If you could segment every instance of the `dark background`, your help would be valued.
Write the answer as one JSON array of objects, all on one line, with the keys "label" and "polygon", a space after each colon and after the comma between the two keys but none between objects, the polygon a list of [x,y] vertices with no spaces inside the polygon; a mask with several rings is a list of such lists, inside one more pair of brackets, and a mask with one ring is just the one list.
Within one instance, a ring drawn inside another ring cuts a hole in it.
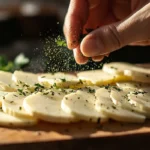
[{"label": "dark background", "polygon": [[[68,6],[69,0],[29,0],[31,1],[25,0],[0,0],[0,55],[7,55],[9,59],[13,59],[15,56],[21,52],[23,52],[29,57],[34,59],[38,57],[43,49],[44,41],[48,36],[56,35],[62,32],[62,28],[65,14],[67,10]],[[126,61],[134,63],[143,63],[150,62],[150,47],[126,47],[122,49],[111,54],[112,60],[115,61]]]}]

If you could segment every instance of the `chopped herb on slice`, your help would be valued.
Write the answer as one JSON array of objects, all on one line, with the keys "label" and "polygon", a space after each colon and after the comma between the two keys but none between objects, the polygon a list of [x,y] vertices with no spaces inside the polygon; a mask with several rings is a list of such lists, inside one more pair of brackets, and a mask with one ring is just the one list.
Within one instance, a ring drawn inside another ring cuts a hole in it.
[{"label": "chopped herb on slice", "polygon": [[148,92],[145,91],[135,91],[131,94],[137,95],[140,94],[144,94]]},{"label": "chopped herb on slice", "polygon": [[110,68],[117,70],[118,68],[111,66]]},{"label": "chopped herb on slice", "polygon": [[22,93],[23,89],[18,89],[18,92]]},{"label": "chopped herb on slice", "polygon": [[44,95],[48,95],[50,93],[48,92],[44,93],[42,94]]},{"label": "chopped herb on slice", "polygon": [[53,97],[55,93],[52,91],[51,90],[51,94]]},{"label": "chopped herb on slice", "polygon": [[22,107],[20,105],[19,110],[22,110]]},{"label": "chopped herb on slice", "polygon": [[38,83],[36,83],[35,86],[39,88],[44,88],[44,86],[43,86]]},{"label": "chopped herb on slice", "polygon": [[[19,92],[19,95],[23,95],[26,96],[26,93],[22,90],[24,89],[20,89],[16,90]],[[15,96],[15,95],[14,94],[14,96]],[[17,97],[17,96],[16,95],[16,97]]]},{"label": "chopped herb on slice", "polygon": [[123,91],[121,89],[115,86],[113,88],[118,91]]},{"label": "chopped herb on slice", "polygon": [[15,95],[13,96],[17,97],[19,96]]},{"label": "chopped herb on slice", "polygon": [[104,86],[105,89],[109,89],[110,87],[110,85],[108,85]]},{"label": "chopped herb on slice", "polygon": [[19,80],[18,82],[21,84],[23,84],[23,82]]},{"label": "chopped herb on slice", "polygon": [[80,78],[79,83],[82,84],[83,84],[83,82]]},{"label": "chopped herb on slice", "polygon": [[114,106],[111,107],[114,109],[116,109],[116,107]]},{"label": "chopped herb on slice", "polygon": [[97,124],[99,124],[101,119],[99,117],[97,120]]},{"label": "chopped herb on slice", "polygon": [[15,101],[10,101],[10,103],[13,103]]},{"label": "chopped herb on slice", "polygon": [[58,88],[58,87],[56,83],[53,84],[53,88],[59,89]]},{"label": "chopped herb on slice", "polygon": [[43,76],[40,78],[45,78],[47,76]]},{"label": "chopped herb on slice", "polygon": [[66,79],[65,78],[60,80],[63,82],[66,82]]},{"label": "chopped herb on slice", "polygon": [[93,89],[89,88],[89,93],[95,93],[95,89]]}]

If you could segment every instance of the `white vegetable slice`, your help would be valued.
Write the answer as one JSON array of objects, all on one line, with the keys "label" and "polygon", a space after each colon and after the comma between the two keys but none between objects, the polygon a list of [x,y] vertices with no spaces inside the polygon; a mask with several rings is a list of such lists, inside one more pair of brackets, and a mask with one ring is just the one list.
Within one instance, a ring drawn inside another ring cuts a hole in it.
[{"label": "white vegetable slice", "polygon": [[146,83],[150,83],[150,69],[137,67],[135,67],[130,70],[125,70],[124,73],[127,77],[128,76],[132,77],[132,80],[135,81]]},{"label": "white vegetable slice", "polygon": [[0,91],[0,107],[2,105],[2,101],[4,97],[5,96],[9,93],[8,92]]},{"label": "white vegetable slice", "polygon": [[[147,95],[145,98],[144,94],[145,95],[144,93],[142,97],[142,94],[140,94],[141,92],[135,92],[137,93],[134,92],[129,94],[128,95],[129,100],[130,98],[130,103],[136,105],[134,106],[139,106],[140,107],[144,110],[150,112],[150,95]],[[137,94],[139,93],[140,95]]]},{"label": "white vegetable slice", "polygon": [[24,106],[25,110],[29,112],[31,114],[39,119],[50,122],[55,123],[66,123],[77,122],[78,120],[75,116],[69,113],[64,112],[61,108],[61,100],[56,99],[47,95],[43,95],[43,93],[38,93],[29,96],[25,98],[24,102]]},{"label": "white vegetable slice", "polygon": [[37,120],[36,120],[30,118],[30,120],[28,117],[28,119],[16,117],[10,115],[5,113],[1,110],[0,111],[0,126],[4,126],[15,127],[21,127],[32,126],[37,124]]},{"label": "white vegetable slice", "polygon": [[0,90],[5,91],[15,91],[15,90],[12,86],[13,82],[12,81],[12,73],[1,71],[0,72]]},{"label": "white vegetable slice", "polygon": [[16,84],[16,85],[20,87],[24,86],[24,84],[26,84],[30,86],[34,86],[37,82],[38,84],[38,75],[36,74],[26,72],[20,71],[15,71],[12,77],[12,79]]},{"label": "white vegetable slice", "polygon": [[68,87],[73,86],[77,84],[79,84],[79,79],[73,74],[59,72],[57,73],[53,73],[55,74],[50,73],[46,74],[42,74],[42,75],[38,77],[39,82],[47,86],[51,86],[54,85],[64,87]]},{"label": "white vegetable slice", "polygon": [[143,115],[149,118],[150,118],[150,112],[146,111],[145,111],[138,106],[134,106],[136,105],[130,103],[129,101],[131,100],[128,99],[128,95],[126,94],[129,94],[130,90],[129,88],[127,92],[127,88],[126,91],[117,91],[113,89],[112,88],[110,95],[110,97],[115,105],[117,105],[123,108],[131,111],[134,112],[134,111]]},{"label": "white vegetable slice", "polygon": [[145,88],[147,89],[150,88],[150,85],[148,84],[137,82],[117,82],[116,85],[120,88],[124,90],[127,89],[133,90]]},{"label": "white vegetable slice", "polygon": [[89,93],[85,91],[78,90],[76,93],[72,93],[67,95],[63,98],[61,106],[62,106],[62,109],[68,113],[71,113],[75,115],[81,119],[82,120],[94,122],[100,121],[101,122],[105,122],[109,119],[101,112],[97,112],[95,108],[95,99],[96,101],[94,94],[90,93]]},{"label": "white vegetable slice", "polygon": [[103,70],[91,70],[89,71],[85,71],[77,73],[77,77],[78,76],[80,80],[84,81],[87,85],[105,85],[109,84],[114,83],[117,81],[125,81],[129,80],[129,79],[123,76],[121,76],[111,75],[107,73],[102,71]]},{"label": "white vegetable slice", "polygon": [[130,70],[135,66],[133,65],[128,63],[122,62],[112,62],[110,63],[104,64],[103,68],[102,69],[103,71],[113,75],[119,74],[120,75],[124,75],[124,70]]},{"label": "white vegetable slice", "polygon": [[8,94],[3,98],[2,103],[2,108],[4,112],[9,114],[13,116],[19,117],[34,118],[26,111],[25,110],[23,107],[23,103],[24,99],[26,96],[22,95],[18,95],[20,94],[16,92],[13,92]]},{"label": "white vegetable slice", "polygon": [[143,68],[132,64],[120,62],[112,62],[114,63],[105,64],[103,67],[103,71],[104,71],[113,75],[117,75],[116,74],[120,75],[124,75],[130,77],[131,77],[132,81],[134,81],[146,83],[150,83],[150,69],[146,68]]},{"label": "white vegetable slice", "polygon": [[95,92],[97,93],[95,94],[97,99],[96,104],[96,109],[99,111],[101,111],[106,115],[112,119],[113,119],[117,121],[132,123],[141,123],[145,121],[145,117],[144,115],[138,114],[134,112],[127,110],[115,105],[112,101],[110,97],[110,91],[104,88],[101,88]]}]

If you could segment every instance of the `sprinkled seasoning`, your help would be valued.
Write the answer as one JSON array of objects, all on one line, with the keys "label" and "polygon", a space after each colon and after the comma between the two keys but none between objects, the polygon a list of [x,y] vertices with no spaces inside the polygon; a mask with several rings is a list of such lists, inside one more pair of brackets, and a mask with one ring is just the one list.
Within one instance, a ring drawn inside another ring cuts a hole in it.
[{"label": "sprinkled seasoning", "polygon": [[144,94],[148,92],[142,91],[136,91],[131,94],[137,95],[140,94]]},{"label": "sprinkled seasoning", "polygon": [[62,82],[66,82],[66,79],[61,79]]},{"label": "sprinkled seasoning", "polygon": [[114,89],[118,91],[123,91],[121,89],[116,86],[113,86]]},{"label": "sprinkled seasoning", "polygon": [[42,94],[44,95],[48,95],[50,93],[48,92],[44,93]]},{"label": "sprinkled seasoning", "polygon": [[95,89],[90,89],[89,87],[89,93],[95,93]]},{"label": "sprinkled seasoning", "polygon": [[40,78],[45,78],[47,76],[43,76]]},{"label": "sprinkled seasoning", "polygon": [[110,85],[107,85],[103,87],[108,90],[109,88],[110,90]]},{"label": "sprinkled seasoning", "polygon": [[44,49],[44,57],[46,57],[46,64],[47,66],[46,71],[49,72],[53,72],[51,73],[58,72],[64,72],[79,71],[90,70],[101,69],[104,63],[105,63],[109,62],[109,58],[106,57],[103,61],[99,62],[93,62],[92,59],[89,59],[89,62],[85,65],[80,65],[75,62],[74,56],[72,51],[68,50],[66,43],[66,42],[63,36],[58,36],[57,38],[51,37],[50,37],[45,40]]},{"label": "sprinkled seasoning", "polygon": [[117,70],[117,68],[112,66],[110,68]]},{"label": "sprinkled seasoning", "polygon": [[83,82],[80,78],[79,80],[79,83],[82,84],[83,84]]},{"label": "sprinkled seasoning", "polygon": [[116,107],[114,106],[111,107],[114,109],[116,109]]},{"label": "sprinkled seasoning", "polygon": [[22,90],[24,89],[19,89],[17,90],[19,94],[19,95],[23,95],[26,96],[26,93]]}]

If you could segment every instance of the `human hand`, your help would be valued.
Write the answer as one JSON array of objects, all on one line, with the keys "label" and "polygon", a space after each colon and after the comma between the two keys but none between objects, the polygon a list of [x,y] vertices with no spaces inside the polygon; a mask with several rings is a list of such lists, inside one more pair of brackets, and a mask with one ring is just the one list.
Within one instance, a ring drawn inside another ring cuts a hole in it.
[{"label": "human hand", "polygon": [[[64,27],[64,31],[69,49],[73,49],[74,55],[76,60],[79,64],[83,64],[87,62],[90,56],[95,61],[99,61],[103,59],[105,55],[107,55],[115,50],[127,45],[150,45],[150,0],[71,0],[67,15],[66,16]],[[80,35],[87,32],[85,29],[96,29],[90,33],[83,39],[81,43],[79,43]]]}]

